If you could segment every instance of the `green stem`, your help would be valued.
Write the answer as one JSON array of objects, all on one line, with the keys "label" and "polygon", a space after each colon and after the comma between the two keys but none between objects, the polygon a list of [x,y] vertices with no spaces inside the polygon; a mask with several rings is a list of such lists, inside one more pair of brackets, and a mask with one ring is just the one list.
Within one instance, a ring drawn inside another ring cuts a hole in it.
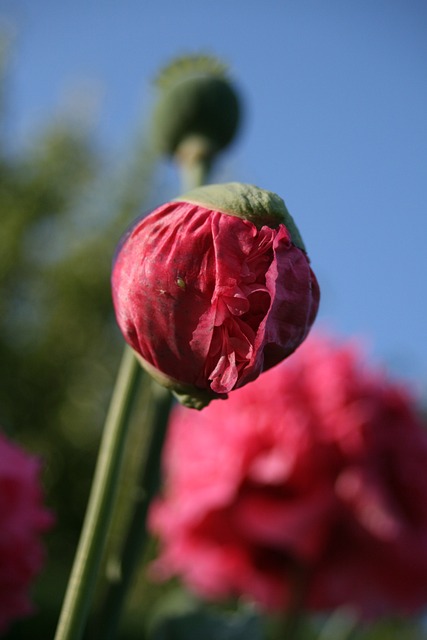
[{"label": "green stem", "polygon": [[202,163],[186,164],[181,167],[182,175],[182,190],[185,192],[189,191],[195,187],[195,185],[201,186],[204,182],[203,177],[208,174],[209,170],[209,163],[207,160],[206,163]]},{"label": "green stem", "polygon": [[215,151],[210,140],[202,136],[193,135],[184,139],[180,144],[176,152],[175,159],[179,167],[181,174],[181,186],[182,192],[189,191],[199,186],[203,185],[206,181],[215,155]]},{"label": "green stem", "polygon": [[152,411],[147,420],[150,426],[151,437],[141,469],[132,516],[122,548],[121,557],[117,564],[117,569],[110,583],[103,606],[103,611],[100,621],[98,637],[107,640],[115,639],[120,621],[120,617],[127,594],[138,565],[138,561],[145,547],[148,537],[146,525],[148,510],[152,499],[157,492],[160,484],[161,457],[167,430],[169,413],[172,402],[172,396],[168,390],[163,388],[152,380],[151,405]]},{"label": "green stem", "polygon": [[141,368],[130,348],[125,347],[104,428],[92,487],[85,518],[58,625],[55,640],[78,640],[82,636],[98,575],[109,527],[118,481],[131,410],[141,373]]}]

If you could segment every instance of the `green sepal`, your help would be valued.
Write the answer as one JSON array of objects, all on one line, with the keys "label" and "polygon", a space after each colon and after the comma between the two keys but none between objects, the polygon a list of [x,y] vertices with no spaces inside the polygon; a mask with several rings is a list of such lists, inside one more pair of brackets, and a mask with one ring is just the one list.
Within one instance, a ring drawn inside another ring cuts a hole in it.
[{"label": "green sepal", "polygon": [[276,229],[280,224],[284,224],[290,233],[293,244],[305,252],[305,246],[297,227],[282,198],[273,192],[248,184],[233,182],[229,183],[201,186],[178,197],[175,201],[189,202],[230,215],[236,216],[251,221],[258,229],[265,225]]}]

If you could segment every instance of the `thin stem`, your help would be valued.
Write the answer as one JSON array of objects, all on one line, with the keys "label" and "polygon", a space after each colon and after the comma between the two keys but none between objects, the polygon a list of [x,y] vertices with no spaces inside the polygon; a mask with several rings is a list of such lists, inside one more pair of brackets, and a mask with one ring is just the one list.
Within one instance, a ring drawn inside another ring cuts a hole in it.
[{"label": "thin stem", "polygon": [[196,163],[181,164],[182,185],[182,189],[184,192],[189,191],[195,187],[195,185],[202,185],[204,182],[204,177],[208,174],[209,170],[209,164],[210,164],[207,160],[205,164],[200,162]]},{"label": "thin stem", "polygon": [[151,437],[141,469],[133,512],[127,533],[122,548],[122,553],[105,599],[99,629],[99,637],[103,640],[109,640],[116,637],[122,609],[131,583],[138,565],[138,561],[145,547],[148,537],[146,525],[148,510],[152,499],[158,490],[160,483],[161,456],[166,435],[170,408],[172,403],[172,396],[169,391],[160,386],[153,380],[152,384],[151,398],[153,410],[147,421],[150,425]]},{"label": "thin stem", "polygon": [[130,348],[125,347],[104,428],[92,487],[85,518],[60,617],[54,640],[78,640],[82,636],[98,575],[109,527],[118,481],[131,410],[141,374],[141,368]]},{"label": "thin stem", "polygon": [[193,135],[184,139],[180,144],[176,152],[175,158],[180,170],[181,176],[181,188],[183,192],[191,190],[205,183],[211,168],[215,152],[211,141],[203,136]]}]

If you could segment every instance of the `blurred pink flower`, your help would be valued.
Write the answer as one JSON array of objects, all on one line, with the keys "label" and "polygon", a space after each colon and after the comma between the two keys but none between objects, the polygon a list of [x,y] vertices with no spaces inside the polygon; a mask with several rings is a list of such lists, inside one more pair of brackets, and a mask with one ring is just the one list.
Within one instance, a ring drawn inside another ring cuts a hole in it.
[{"label": "blurred pink flower", "polygon": [[306,609],[323,612],[344,604],[352,607],[360,616],[370,618],[393,612],[412,613],[427,603],[427,436],[408,390],[388,380],[382,371],[366,366],[356,344],[338,344],[321,337],[310,337],[295,355],[230,396],[227,401],[216,401],[197,414],[180,407],[173,414],[164,459],[165,484],[163,497],[156,500],[151,511],[151,530],[160,537],[160,556],[152,568],[160,580],[178,573],[186,584],[205,597],[218,598],[234,595],[250,597],[269,611],[288,607],[296,580],[303,581]]},{"label": "blurred pink flower", "polygon": [[[316,316],[319,302],[319,288],[305,252],[294,243],[289,229],[282,223],[273,228],[265,224],[256,225],[250,220],[209,208],[191,201],[174,201],[161,206],[144,219],[137,222],[120,247],[115,261],[112,278],[113,297],[118,323],[126,340],[144,361],[173,380],[218,395],[224,395],[254,379],[263,371],[276,364],[293,352],[305,338]],[[228,185],[210,185],[207,190],[227,193]],[[246,185],[238,185],[244,193]]]},{"label": "blurred pink flower", "polygon": [[53,522],[53,515],[43,506],[39,475],[40,471],[40,462],[0,434],[0,634],[6,630],[13,620],[27,615],[33,611],[29,591],[32,581],[41,570],[44,558],[44,552],[40,538],[40,534],[50,528]]}]

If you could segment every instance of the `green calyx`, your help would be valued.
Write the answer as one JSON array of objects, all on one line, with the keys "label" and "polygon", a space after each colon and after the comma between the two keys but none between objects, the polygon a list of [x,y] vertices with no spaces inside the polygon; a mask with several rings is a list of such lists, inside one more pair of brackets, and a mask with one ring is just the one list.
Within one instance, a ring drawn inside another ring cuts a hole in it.
[{"label": "green calyx", "polygon": [[237,132],[240,116],[240,106],[237,94],[226,75],[226,66],[211,56],[188,56],[178,58],[162,71],[156,83],[159,89],[158,101],[153,115],[152,129],[155,145],[159,152],[172,156],[179,152],[181,144],[191,137],[202,140],[212,156],[231,142]]},{"label": "green calyx", "polygon": [[207,406],[213,399],[223,399],[228,398],[226,394],[221,395],[207,389],[201,389],[189,384],[183,383],[165,374],[152,365],[138,353],[134,351],[134,354],[141,365],[154,380],[164,387],[170,390],[179,402],[184,406],[195,409],[200,410]]},{"label": "green calyx", "polygon": [[233,215],[251,221],[258,229],[265,225],[274,228],[284,223],[290,234],[293,244],[305,252],[305,246],[298,229],[282,198],[275,193],[247,184],[233,182],[224,184],[208,185],[196,188],[175,199],[175,201],[190,202],[229,215]]}]

